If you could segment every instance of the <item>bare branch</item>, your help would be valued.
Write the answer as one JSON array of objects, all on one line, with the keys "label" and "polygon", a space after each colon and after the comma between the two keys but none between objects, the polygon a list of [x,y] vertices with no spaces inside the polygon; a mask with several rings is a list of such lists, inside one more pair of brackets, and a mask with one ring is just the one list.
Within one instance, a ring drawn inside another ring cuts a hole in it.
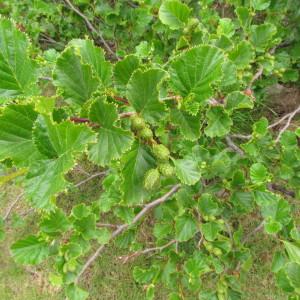
[{"label": "bare branch", "polygon": [[101,171],[103,172],[98,172],[92,175],[85,179],[74,185],[76,187],[78,187],[95,178],[103,175],[107,174],[107,171]]},{"label": "bare branch", "polygon": [[242,242],[243,244],[247,242],[250,238],[250,237],[258,232],[263,229],[265,223],[263,220],[254,230],[248,233],[245,237]]},{"label": "bare branch", "polygon": [[252,78],[248,86],[248,89],[252,89],[251,88],[254,82],[258,79],[259,79],[263,72],[263,68],[261,65],[259,68]]},{"label": "bare branch", "polygon": [[225,138],[228,146],[233,150],[242,156],[244,155],[244,153],[232,140],[229,136],[225,136],[227,137]]},{"label": "bare branch", "polygon": [[143,255],[147,254],[151,252],[159,252],[170,246],[175,243],[176,243],[176,240],[172,240],[170,241],[164,245],[157,247],[148,248],[144,250],[138,251],[135,252],[124,256],[120,256],[119,258],[122,262],[124,264],[128,262],[128,261],[137,257]]},{"label": "bare branch", "polygon": [[[113,231],[111,236],[109,242],[111,241],[130,227],[135,224],[147,213],[155,207],[164,202],[168,200],[173,194],[177,192],[180,187],[180,184],[178,184],[174,186],[168,192],[159,198],[147,204],[135,217],[130,224],[125,224],[121,225],[114,231]],[[76,282],[78,282],[80,278],[89,266],[94,262],[104,249],[106,245],[101,245],[94,253],[94,254],[90,256],[82,268],[78,275],[76,279]]]},{"label": "bare branch", "polygon": [[97,223],[98,228],[99,227],[112,228],[118,228],[121,226],[116,224],[101,223]]},{"label": "bare branch", "polygon": [[72,4],[70,0],[64,0],[71,10],[72,10],[78,15],[82,18],[83,18],[87,26],[90,31],[98,36],[108,52],[116,58],[119,59],[118,57],[113,51],[105,40],[102,35],[93,25],[85,15],[76,7]]},{"label": "bare branch", "polygon": [[270,190],[274,192],[281,192],[283,194],[293,198],[295,197],[295,192],[290,190],[288,190],[283,186],[273,183],[269,183],[271,184],[268,184],[269,191]]},{"label": "bare branch", "polygon": [[[289,127],[292,120],[297,113],[300,113],[300,106],[295,110],[285,115],[281,118],[275,122],[268,126],[268,129],[271,129],[275,127],[280,124],[287,119],[288,119],[286,124],[280,131],[278,136],[276,140],[276,144],[278,142],[283,132]],[[243,139],[247,140],[251,139],[252,135],[233,134],[231,134],[230,137],[233,138]]]},{"label": "bare branch", "polygon": [[280,139],[282,134],[287,130],[290,125],[291,122],[295,115],[300,112],[300,106],[298,106],[298,108],[292,112],[291,112],[289,116],[286,124],[285,125],[280,131],[275,141],[275,143],[278,143]]},{"label": "bare branch", "polygon": [[23,191],[22,193],[20,193],[9,207],[5,214],[3,218],[4,221],[7,220],[12,210],[19,200],[23,197],[24,193]]}]

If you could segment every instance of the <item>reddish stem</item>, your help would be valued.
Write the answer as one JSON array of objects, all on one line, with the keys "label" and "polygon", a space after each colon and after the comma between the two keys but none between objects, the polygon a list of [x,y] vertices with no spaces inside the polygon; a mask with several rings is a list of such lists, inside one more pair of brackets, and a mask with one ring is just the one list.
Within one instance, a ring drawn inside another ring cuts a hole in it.
[{"label": "reddish stem", "polygon": [[75,123],[88,123],[89,126],[94,127],[99,127],[100,125],[96,123],[91,122],[90,120],[86,118],[74,117],[70,117],[71,118],[69,119]]},{"label": "reddish stem", "polygon": [[129,105],[129,103],[127,99],[122,97],[117,96],[113,96],[114,99],[125,104],[125,105]]}]

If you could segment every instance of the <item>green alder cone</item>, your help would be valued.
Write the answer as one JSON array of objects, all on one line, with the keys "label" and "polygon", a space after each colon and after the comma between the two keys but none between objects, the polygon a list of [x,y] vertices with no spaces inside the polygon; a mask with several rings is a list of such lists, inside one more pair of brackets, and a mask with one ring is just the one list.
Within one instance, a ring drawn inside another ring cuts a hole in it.
[{"label": "green alder cone", "polygon": [[154,145],[152,149],[154,156],[160,161],[168,161],[170,157],[170,153],[168,149],[164,145],[160,144],[156,144],[158,145]]},{"label": "green alder cone", "polygon": [[163,176],[170,177],[174,174],[174,167],[172,166],[168,163],[163,163],[158,166],[160,172]]},{"label": "green alder cone", "polygon": [[139,133],[139,134],[141,138],[147,140],[151,140],[153,138],[153,134],[151,129],[147,128],[142,129]]},{"label": "green alder cone", "polygon": [[152,190],[159,185],[160,174],[158,170],[159,169],[151,169],[145,174],[144,183],[144,188],[149,191]]},{"label": "green alder cone", "polygon": [[144,119],[140,118],[142,117],[137,116],[133,116],[131,119],[131,126],[132,130],[135,130],[136,131],[144,129],[146,127],[146,123],[145,123]]}]

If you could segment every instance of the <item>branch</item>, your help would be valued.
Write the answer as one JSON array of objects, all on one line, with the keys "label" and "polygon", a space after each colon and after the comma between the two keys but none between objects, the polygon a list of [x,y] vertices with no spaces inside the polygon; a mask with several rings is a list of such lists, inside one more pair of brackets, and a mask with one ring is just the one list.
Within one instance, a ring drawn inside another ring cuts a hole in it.
[{"label": "branch", "polygon": [[4,221],[7,220],[12,210],[19,200],[23,197],[24,193],[23,191],[22,194],[21,192],[9,207],[5,214],[3,218]]},{"label": "branch", "polygon": [[88,28],[91,32],[96,34],[98,36],[108,52],[112,55],[117,59],[119,59],[118,57],[113,51],[103,37],[101,33],[97,30],[96,29],[85,15],[76,7],[72,4],[70,0],[64,0],[71,10],[72,10],[78,15],[82,18],[83,18]]},{"label": "branch", "polygon": [[[295,110],[285,115],[280,119],[268,126],[268,129],[271,129],[275,127],[280,124],[288,118],[286,125],[281,129],[278,136],[276,140],[276,144],[278,142],[281,136],[285,130],[289,127],[292,120],[297,113],[300,113],[300,106]],[[248,140],[251,139],[252,135],[233,134],[229,136],[232,138],[235,138]]]},{"label": "branch", "polygon": [[243,244],[247,242],[251,236],[255,234],[261,230],[263,229],[265,223],[263,220],[254,230],[248,233],[245,237],[242,242]]},{"label": "branch", "polygon": [[281,192],[281,193],[290,197],[295,198],[296,195],[294,191],[288,190],[283,186],[273,183],[269,183],[271,184],[268,184],[269,191],[270,190],[274,192]]},{"label": "branch", "polygon": [[227,137],[225,138],[228,146],[233,150],[242,156],[244,155],[244,153],[232,140],[229,136],[225,136]]},{"label": "branch", "polygon": [[278,143],[280,139],[282,134],[287,130],[290,125],[291,122],[295,115],[300,112],[300,106],[298,106],[298,108],[292,112],[291,112],[289,116],[286,124],[285,125],[280,131],[275,141],[275,143]]},{"label": "branch", "polygon": [[92,175],[85,179],[74,185],[76,187],[78,187],[91,180],[97,177],[107,174],[107,171],[101,171],[103,172],[98,172]]},{"label": "branch", "polygon": [[161,252],[161,251],[175,243],[176,243],[176,240],[172,240],[170,241],[164,245],[157,247],[148,248],[144,250],[134,252],[134,253],[128,255],[122,256],[119,257],[123,264],[127,263],[129,260],[145,254],[147,254],[151,252],[155,252],[157,251]]},{"label": "branch", "polygon": [[97,223],[98,228],[99,227],[112,228],[116,229],[114,228],[118,228],[121,226],[119,225],[114,224],[102,223]]},{"label": "branch", "polygon": [[119,96],[113,96],[111,97],[115,99],[115,100],[120,102],[126,105],[129,105],[129,103],[127,99]]},{"label": "branch", "polygon": [[120,113],[119,116],[119,118],[127,118],[132,116],[136,114],[135,112],[123,112],[125,113]]},{"label": "branch", "polygon": [[[177,192],[180,187],[180,185],[178,184],[174,186],[168,192],[159,198],[147,204],[135,217],[130,224],[125,224],[121,225],[114,231],[113,231],[111,236],[109,242],[125,231],[130,227],[137,223],[143,216],[155,207],[164,202],[168,200],[173,194]],[[80,278],[90,265],[94,262],[104,249],[106,245],[101,245],[95,252],[94,254],[90,256],[82,268],[77,277],[75,281],[76,283],[78,282]]]},{"label": "branch", "polygon": [[263,72],[263,66],[260,66],[260,67],[254,75],[251,80],[247,88],[247,89],[251,89],[252,86],[254,82],[258,79],[259,79]]}]

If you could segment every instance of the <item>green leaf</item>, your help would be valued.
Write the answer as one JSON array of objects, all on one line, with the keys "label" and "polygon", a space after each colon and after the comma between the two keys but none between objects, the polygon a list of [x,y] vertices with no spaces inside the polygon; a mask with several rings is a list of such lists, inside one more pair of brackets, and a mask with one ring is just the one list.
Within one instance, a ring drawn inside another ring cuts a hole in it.
[{"label": "green leaf", "polygon": [[37,79],[37,66],[33,60],[28,55],[30,44],[25,34],[17,29],[11,20],[2,18],[0,20],[0,99],[0,104],[11,98],[15,98],[19,96],[26,96],[33,95],[37,92],[35,86]]},{"label": "green leaf", "polygon": [[272,272],[276,273],[280,270],[281,270],[284,265],[285,265],[286,259],[283,253],[279,251],[276,251],[273,257],[272,264],[272,269],[271,267]]},{"label": "green leaf", "polygon": [[31,235],[24,239],[18,241],[11,246],[11,249],[12,255],[15,261],[22,264],[28,264],[33,265],[41,263],[44,260],[49,256],[49,253],[50,249],[48,244],[44,241],[39,239],[38,237]]},{"label": "green leaf", "polygon": [[188,240],[190,239],[197,233],[198,229],[197,224],[192,215],[186,214],[184,214],[184,215],[176,217],[175,222],[176,238],[179,242],[183,242]]},{"label": "green leaf", "polygon": [[82,203],[77,205],[72,208],[72,214],[75,218],[80,220],[81,219],[86,217],[91,214],[91,212],[90,207]]},{"label": "green leaf", "polygon": [[238,68],[244,68],[248,66],[252,60],[253,60],[254,56],[253,46],[247,41],[241,41],[236,47],[236,48],[232,50],[229,54],[229,58],[236,64]]},{"label": "green leaf", "polygon": [[163,24],[164,24],[170,27],[170,29],[176,30],[177,29],[183,28],[184,26],[187,22],[190,14],[190,10],[188,6],[178,0],[164,0],[159,10],[159,18]]},{"label": "green leaf", "polygon": [[152,265],[152,266],[146,269],[143,269],[137,266],[134,267],[133,272],[133,279],[139,283],[147,284],[151,282],[157,275],[159,270],[158,266],[154,265]]},{"label": "green leaf", "polygon": [[221,79],[222,75],[222,64],[224,61],[224,57],[222,51],[216,47],[204,45],[200,45],[191,49],[176,57],[171,64],[170,73],[171,82],[173,89],[183,97],[193,96],[195,102],[202,103],[213,95],[211,85]]},{"label": "green leaf", "polygon": [[81,106],[88,100],[92,97],[92,95],[97,89],[100,83],[99,80],[93,72],[92,67],[89,65],[84,63],[79,55],[75,53],[74,48],[68,48],[61,54],[57,60],[53,75],[54,77],[54,84],[60,89],[65,100],[70,104],[75,104]]},{"label": "green leaf", "polygon": [[226,106],[226,110],[232,111],[236,109],[246,109],[244,108],[252,109],[254,105],[252,99],[241,92],[236,91],[234,92],[233,92],[228,95],[227,96],[225,100]]},{"label": "green leaf", "polygon": [[212,198],[211,194],[203,194],[199,200],[199,207],[200,211],[203,215],[210,216],[215,216],[219,214],[220,213],[220,209],[218,203]]},{"label": "green leaf", "polygon": [[200,170],[196,161],[189,158],[185,158],[183,159],[179,159],[173,160],[175,167],[175,171],[177,176],[183,184],[192,185],[199,181],[201,174]]},{"label": "green leaf", "polygon": [[133,142],[133,136],[131,132],[115,126],[114,125],[118,118],[116,107],[112,104],[106,103],[100,99],[100,100],[94,102],[90,110],[90,120],[98,123],[102,126],[98,131],[98,138],[96,143],[90,146],[89,151],[89,157],[91,161],[102,166],[109,164],[113,160],[120,158],[122,154],[126,152],[131,146]]},{"label": "green leaf", "polygon": [[250,10],[246,7],[241,6],[236,8],[235,12],[242,27],[246,29],[251,25],[252,18],[250,12]]},{"label": "green leaf", "polygon": [[134,55],[127,55],[123,60],[119,61],[115,64],[114,71],[114,76],[117,84],[126,86],[130,79],[130,78],[135,70],[139,67],[139,62],[140,64],[138,57]]},{"label": "green leaf", "polygon": [[31,166],[25,182],[25,189],[27,197],[35,207],[48,209],[52,206],[51,201],[56,194],[66,188],[66,182],[63,175],[74,166],[75,162],[74,158],[79,153],[85,150],[87,143],[94,141],[94,134],[90,129],[82,125],[75,125],[72,123],[66,121],[59,124],[54,124],[47,118],[39,117],[37,122],[40,126],[36,126],[34,134],[36,138],[35,142],[40,152],[49,159],[40,160]]},{"label": "green leaf", "polygon": [[300,293],[300,264],[298,264],[294,262],[289,262],[291,263],[287,263],[284,268],[285,270],[285,272],[290,281],[291,285],[296,289],[296,291]]},{"label": "green leaf", "polygon": [[300,264],[300,246],[298,244],[289,242],[287,241],[283,241],[285,247],[288,254],[290,260],[296,263]]},{"label": "green leaf", "polygon": [[217,28],[217,32],[218,36],[224,35],[230,38],[234,35],[235,31],[235,27],[233,22],[231,19],[227,18],[222,18],[219,20],[219,24]]},{"label": "green leaf", "polygon": [[[270,221],[270,223],[278,222],[282,225],[286,225],[290,222],[291,216],[290,206],[288,202],[282,199],[278,199],[274,202],[267,203],[264,205],[262,205],[262,214],[264,218]],[[277,224],[273,224],[274,227]],[[271,226],[271,224],[268,225]]]},{"label": "green leaf", "polygon": [[68,219],[62,210],[58,209],[53,212],[50,213],[47,217],[43,218],[43,219],[40,225],[40,229],[44,232],[48,234],[54,234],[66,232],[71,227]]},{"label": "green leaf", "polygon": [[210,241],[214,241],[217,237],[219,233],[222,229],[222,226],[216,222],[209,222],[202,224],[201,229],[201,230],[206,240]]},{"label": "green leaf", "polygon": [[97,238],[96,225],[96,216],[93,214],[91,214],[87,216],[80,219],[76,219],[74,222],[74,227],[82,236],[85,240],[89,240],[92,239]]},{"label": "green leaf", "polygon": [[294,290],[293,286],[291,285],[290,281],[287,276],[284,270],[285,269],[281,269],[276,275],[276,280],[277,284],[283,291],[288,292],[293,292]]},{"label": "green leaf", "polygon": [[265,24],[257,25],[252,25],[251,27],[250,36],[250,40],[254,46],[257,52],[264,52],[266,48],[270,47],[271,46],[271,42],[273,38],[277,31],[275,25],[268,23],[263,23]]},{"label": "green leaf", "polygon": [[97,47],[92,43],[94,42],[90,40],[74,39],[70,43],[78,52],[82,58],[83,63],[90,66],[101,83],[102,86],[105,87],[111,85],[112,69],[110,62],[106,61],[105,58],[104,52],[101,48]]},{"label": "green leaf", "polygon": [[88,298],[89,294],[84,290],[73,284],[69,285],[68,285],[65,292],[68,300],[84,300]]},{"label": "green leaf", "polygon": [[188,140],[194,141],[198,139],[200,136],[200,119],[199,115],[194,116],[187,113],[187,112],[177,109],[173,109],[170,114],[171,122],[176,125],[179,126],[180,130],[184,137]]},{"label": "green leaf", "polygon": [[98,230],[97,228],[96,234],[96,238],[98,243],[103,245],[108,243],[110,241],[111,235],[110,231],[106,228],[99,228]]},{"label": "green leaf", "polygon": [[141,114],[147,122],[154,123],[160,119],[165,109],[163,103],[159,102],[159,96],[158,89],[160,84],[167,74],[164,70],[152,68],[145,71],[138,69],[134,72],[129,81],[127,87],[127,97],[129,102],[137,112]]},{"label": "green leaf", "polygon": [[206,115],[208,120],[207,122],[207,126],[205,129],[205,134],[211,138],[216,137],[220,137],[226,135],[230,130],[231,124],[232,126],[232,121],[227,112],[221,107],[212,107],[207,111]]},{"label": "green leaf", "polygon": [[155,163],[155,160],[150,151],[148,147],[144,145],[139,143],[135,143],[132,148],[128,153],[124,155],[123,162],[124,160],[124,166],[122,172],[124,180],[122,185],[122,189],[124,192],[124,201],[129,204],[141,203],[145,200],[149,193],[143,187],[144,176],[147,171],[154,167]]},{"label": "green leaf", "polygon": [[265,117],[262,118],[253,124],[252,128],[253,130],[253,136],[256,137],[261,137],[266,135],[268,131],[268,121]]},{"label": "green leaf", "polygon": [[270,5],[271,4],[271,0],[252,0],[252,7],[256,10],[263,10],[267,9]]},{"label": "green leaf", "polygon": [[260,184],[266,183],[267,180],[269,176],[268,172],[265,166],[261,163],[256,163],[252,165],[250,169],[250,175],[251,181],[255,184],[259,185]]},{"label": "green leaf", "polygon": [[32,105],[20,105],[14,104],[6,107],[5,108],[0,116],[0,160],[3,160],[7,158],[11,158],[15,164],[20,165],[28,165],[32,161],[38,158],[38,153],[32,141],[32,131],[34,123],[37,117],[37,113],[33,109]]}]

